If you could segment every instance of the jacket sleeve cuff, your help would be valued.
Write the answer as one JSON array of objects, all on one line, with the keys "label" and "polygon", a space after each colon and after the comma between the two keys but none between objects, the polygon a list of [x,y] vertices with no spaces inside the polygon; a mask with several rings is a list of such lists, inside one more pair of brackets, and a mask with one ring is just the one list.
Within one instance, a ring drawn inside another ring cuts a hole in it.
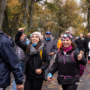
[{"label": "jacket sleeve cuff", "polygon": [[47,78],[50,77],[52,78],[53,76],[50,72],[47,76]]},{"label": "jacket sleeve cuff", "polygon": [[23,81],[19,83],[17,82],[16,81],[16,85],[22,85],[23,83]]},{"label": "jacket sleeve cuff", "polygon": [[42,66],[41,69],[42,71],[46,71],[45,70]]}]

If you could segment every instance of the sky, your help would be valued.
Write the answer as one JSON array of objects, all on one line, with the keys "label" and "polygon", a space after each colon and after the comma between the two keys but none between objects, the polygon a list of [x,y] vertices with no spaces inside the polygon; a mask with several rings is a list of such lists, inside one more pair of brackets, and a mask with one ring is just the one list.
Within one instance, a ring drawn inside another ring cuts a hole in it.
[{"label": "sky", "polygon": [[79,3],[80,3],[80,0],[75,0]]}]

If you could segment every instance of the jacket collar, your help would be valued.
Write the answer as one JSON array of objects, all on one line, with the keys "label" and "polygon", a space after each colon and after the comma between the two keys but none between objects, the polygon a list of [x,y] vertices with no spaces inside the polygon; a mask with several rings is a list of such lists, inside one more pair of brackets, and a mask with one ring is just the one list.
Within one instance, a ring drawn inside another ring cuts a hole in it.
[{"label": "jacket collar", "polygon": [[79,40],[84,40],[84,36],[82,39],[80,37]]},{"label": "jacket collar", "polygon": [[51,37],[50,40],[47,41],[45,37],[45,41],[49,42],[50,41],[52,40]]},{"label": "jacket collar", "polygon": [[[67,54],[72,53],[72,51],[76,50],[74,49],[73,49],[69,51],[68,50]],[[61,50],[61,53],[64,54],[63,50]]]},{"label": "jacket collar", "polygon": [[0,29],[0,34],[5,34],[1,31]]},{"label": "jacket collar", "polygon": [[39,51],[40,53],[40,51],[44,46],[43,42],[42,45],[39,47],[38,52],[36,50],[31,44],[30,49],[30,55],[33,55],[38,53]]}]

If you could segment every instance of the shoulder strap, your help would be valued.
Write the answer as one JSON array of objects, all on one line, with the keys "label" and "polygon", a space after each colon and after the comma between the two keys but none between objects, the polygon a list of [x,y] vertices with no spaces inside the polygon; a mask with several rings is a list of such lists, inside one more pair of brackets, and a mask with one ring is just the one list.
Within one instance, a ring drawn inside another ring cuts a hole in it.
[{"label": "shoulder strap", "polygon": [[[42,55],[43,51],[41,48],[40,53],[41,61],[43,59]],[[43,63],[44,65],[44,60]]]},{"label": "shoulder strap", "polygon": [[58,59],[61,55],[61,52],[59,50],[58,57]]},{"label": "shoulder strap", "polygon": [[40,51],[40,56],[42,60],[42,48]]},{"label": "shoulder strap", "polygon": [[71,57],[74,63],[76,63],[74,56],[74,50],[71,54]]}]

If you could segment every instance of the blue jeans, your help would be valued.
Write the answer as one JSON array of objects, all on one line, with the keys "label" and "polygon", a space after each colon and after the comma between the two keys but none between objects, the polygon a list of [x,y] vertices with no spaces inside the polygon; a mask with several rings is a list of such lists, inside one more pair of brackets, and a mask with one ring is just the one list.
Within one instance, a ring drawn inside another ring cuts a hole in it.
[{"label": "blue jeans", "polygon": [[[19,63],[19,68],[22,73],[24,67],[24,63],[22,62]],[[17,90],[15,80],[15,79],[14,77],[12,88],[12,90]]]}]

